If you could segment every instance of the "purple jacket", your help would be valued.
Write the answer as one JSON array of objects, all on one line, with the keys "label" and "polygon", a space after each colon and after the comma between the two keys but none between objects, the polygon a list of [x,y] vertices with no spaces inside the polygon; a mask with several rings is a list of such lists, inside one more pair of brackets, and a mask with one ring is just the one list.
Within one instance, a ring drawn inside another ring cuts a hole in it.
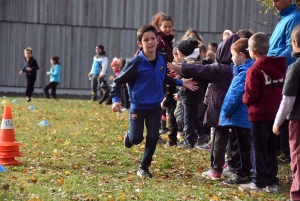
[{"label": "purple jacket", "polygon": [[239,37],[237,34],[233,34],[228,37],[218,49],[216,56],[219,63],[206,65],[196,64],[182,64],[181,73],[186,77],[193,77],[198,76],[202,77],[207,80],[211,81],[213,84],[213,92],[207,109],[205,115],[204,120],[204,124],[209,125],[207,126],[217,127],[218,125],[221,107],[225,96],[230,85],[233,75],[233,73],[230,65],[231,61],[230,47],[235,41],[239,39]]}]

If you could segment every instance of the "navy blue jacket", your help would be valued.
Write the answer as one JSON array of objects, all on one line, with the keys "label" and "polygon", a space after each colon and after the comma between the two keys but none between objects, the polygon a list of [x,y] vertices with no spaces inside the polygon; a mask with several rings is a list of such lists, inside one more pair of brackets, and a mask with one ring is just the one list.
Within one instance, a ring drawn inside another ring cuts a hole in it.
[{"label": "navy blue jacket", "polygon": [[[39,70],[39,67],[34,57],[31,57],[27,63],[26,58],[24,58],[24,65],[22,71],[26,73],[27,75],[32,76],[36,76],[36,71]],[[32,71],[28,71],[27,68],[28,67],[32,68]]]},{"label": "navy blue jacket", "polygon": [[182,86],[182,80],[177,80],[167,76],[167,68],[166,61],[164,57],[161,53],[157,52],[156,55],[156,63],[155,67],[149,62],[142,51],[135,57],[130,60],[124,67],[118,76],[114,80],[113,86],[111,92],[112,102],[119,102],[120,92],[122,83],[128,83],[128,89],[130,104],[130,108],[143,110],[147,110],[152,109],[156,107],[160,107],[160,104],[164,97],[163,88],[163,83],[170,85]]},{"label": "navy blue jacket", "polygon": [[235,66],[234,69],[234,76],[232,80],[231,84],[227,92],[223,102],[220,115],[219,124],[221,126],[233,126],[250,129],[251,127],[251,122],[249,121],[248,110],[247,106],[242,102],[243,95],[245,92],[246,73],[249,68],[253,65],[254,61],[254,60],[250,59],[240,66]]}]

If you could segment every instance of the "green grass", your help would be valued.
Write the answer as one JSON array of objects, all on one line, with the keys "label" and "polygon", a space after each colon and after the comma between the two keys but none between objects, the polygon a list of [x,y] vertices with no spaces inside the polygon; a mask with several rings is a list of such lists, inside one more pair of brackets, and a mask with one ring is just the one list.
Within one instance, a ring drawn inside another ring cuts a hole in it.
[{"label": "green grass", "polygon": [[[253,200],[285,200],[289,197],[290,179],[289,165],[280,165],[279,170],[280,183],[279,194],[239,192],[237,188],[224,186],[217,182],[207,180],[201,177],[201,173],[209,169],[210,158],[208,153],[196,150],[188,151],[175,148],[165,148],[161,145],[158,145],[151,168],[155,178],[149,179],[142,179],[136,176],[135,171],[142,155],[144,144],[127,149],[123,145],[123,135],[128,127],[127,114],[124,119],[119,113],[112,113],[110,106],[96,104],[86,100],[62,99],[58,101],[35,98],[29,103],[25,102],[25,98],[15,97],[7,98],[12,107],[16,139],[25,145],[19,148],[25,154],[21,157],[16,159],[24,164],[17,166],[9,166],[6,173],[0,173],[0,200],[130,200]],[[52,126],[45,127],[37,126],[45,118]],[[27,110],[30,105],[36,107],[35,111]],[[11,103],[14,98],[18,99],[20,103]],[[1,104],[0,111],[2,116],[4,108]],[[166,139],[167,135],[162,137]]]}]

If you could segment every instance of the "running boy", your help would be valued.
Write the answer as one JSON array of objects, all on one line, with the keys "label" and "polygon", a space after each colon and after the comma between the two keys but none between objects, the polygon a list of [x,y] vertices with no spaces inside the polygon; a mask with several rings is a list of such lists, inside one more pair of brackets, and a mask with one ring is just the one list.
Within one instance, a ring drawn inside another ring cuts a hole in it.
[{"label": "running boy", "polygon": [[121,107],[119,101],[121,85],[128,82],[128,89],[130,97],[130,129],[126,133],[124,137],[124,145],[128,148],[141,143],[143,140],[144,123],[147,129],[146,143],[142,160],[138,168],[137,175],[141,177],[153,177],[148,168],[149,168],[156,148],[156,144],[159,137],[159,133],[161,110],[160,104],[164,98],[163,89],[163,83],[185,87],[194,90],[198,88],[195,83],[191,81],[191,79],[182,81],[171,78],[166,75],[167,70],[165,58],[162,54],[156,51],[157,43],[157,31],[155,27],[151,25],[145,25],[137,30],[138,45],[143,49],[140,53],[129,61],[122,70],[119,75],[115,78],[111,92],[111,94],[113,101],[112,110],[115,112],[120,111]]},{"label": "running boy", "polygon": [[277,175],[278,171],[277,150],[277,143],[278,137],[272,132],[272,128],[275,118],[275,116],[280,104],[282,90],[286,67],[286,57],[266,57],[269,49],[269,38],[266,34],[259,32],[250,37],[248,44],[249,44],[249,53],[252,59],[256,60],[254,64],[247,72],[246,76],[245,93],[243,96],[243,101],[248,107],[249,120],[252,122],[252,127],[251,132],[254,151],[254,158],[253,162],[256,168],[256,174],[251,182],[247,184],[241,184],[239,187],[240,190],[256,190],[263,191],[265,188],[267,192],[277,192],[278,180]]},{"label": "running boy", "polygon": [[27,47],[24,51],[25,58],[24,59],[24,66],[22,70],[18,73],[21,75],[22,75],[24,71],[26,74],[26,98],[27,102],[31,101],[32,94],[34,90],[34,86],[36,79],[36,71],[39,70],[39,67],[35,59],[32,55],[32,49],[29,47]]}]

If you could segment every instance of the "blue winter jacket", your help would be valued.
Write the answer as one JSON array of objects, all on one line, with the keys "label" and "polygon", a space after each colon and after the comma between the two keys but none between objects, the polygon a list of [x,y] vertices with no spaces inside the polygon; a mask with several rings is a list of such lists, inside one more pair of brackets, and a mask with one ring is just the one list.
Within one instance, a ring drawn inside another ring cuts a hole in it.
[{"label": "blue winter jacket", "polygon": [[61,70],[62,66],[60,64],[56,64],[52,67],[54,68],[51,68],[50,73],[50,82],[55,82],[60,83]]},{"label": "blue winter jacket", "polygon": [[136,56],[129,61],[124,67],[120,73],[114,80],[113,86],[111,92],[112,102],[119,102],[120,98],[120,92],[122,84],[128,83],[128,89],[130,104],[130,108],[134,109],[147,110],[152,109],[156,107],[160,107],[160,104],[164,97],[163,88],[163,83],[170,85],[182,86],[182,81],[167,76],[167,70],[166,61],[164,57],[161,53],[157,52],[156,55],[156,63],[155,67],[149,62],[142,51]]},{"label": "blue winter jacket", "polygon": [[287,67],[297,60],[291,56],[292,49],[291,40],[291,33],[295,26],[299,24],[300,22],[300,13],[297,8],[298,7],[294,4],[291,5],[281,12],[279,14],[281,17],[281,19],[277,25],[270,39],[270,46],[268,54],[268,56],[282,56],[286,57],[286,67]]},{"label": "blue winter jacket", "polygon": [[227,92],[222,105],[219,121],[219,125],[222,126],[233,126],[250,129],[251,127],[251,123],[249,120],[248,113],[248,109],[246,105],[242,103],[242,98],[245,91],[244,88],[246,80],[246,73],[249,68],[253,65],[254,61],[254,60],[251,59],[246,62],[240,66],[235,66],[234,69],[234,76],[232,80],[231,84]]}]

